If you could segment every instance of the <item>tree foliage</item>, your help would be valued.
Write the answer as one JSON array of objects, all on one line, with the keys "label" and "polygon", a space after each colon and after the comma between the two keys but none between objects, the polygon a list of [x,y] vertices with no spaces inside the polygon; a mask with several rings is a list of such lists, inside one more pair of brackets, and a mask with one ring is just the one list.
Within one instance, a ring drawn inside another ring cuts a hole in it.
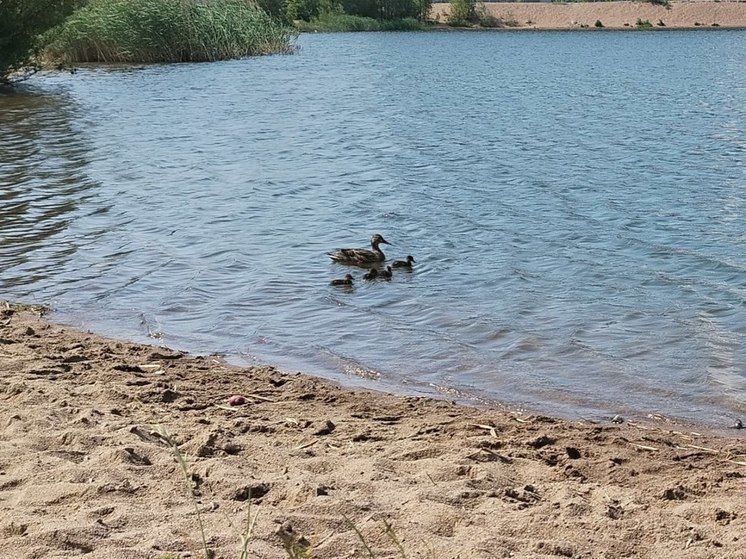
[{"label": "tree foliage", "polygon": [[14,72],[26,67],[34,67],[35,59],[39,46],[37,40],[38,36],[55,26],[63,22],[68,15],[80,4],[82,0],[0,0],[0,81],[9,81]]},{"label": "tree foliage", "polygon": [[332,15],[349,15],[385,21],[399,20],[414,18],[424,21],[427,17],[432,6],[432,0],[287,0],[286,7],[286,13],[289,20],[303,20],[308,21],[319,16]]},{"label": "tree foliage", "polygon": [[476,0],[450,0],[450,10],[448,16],[448,21],[449,25],[458,26],[466,26],[478,21],[477,10],[477,4]]}]

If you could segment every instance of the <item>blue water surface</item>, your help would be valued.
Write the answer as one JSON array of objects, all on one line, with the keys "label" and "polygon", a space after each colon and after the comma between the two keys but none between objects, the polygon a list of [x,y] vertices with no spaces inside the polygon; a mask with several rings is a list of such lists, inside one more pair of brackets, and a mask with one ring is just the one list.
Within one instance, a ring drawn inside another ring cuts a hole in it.
[{"label": "blue water surface", "polygon": [[[117,337],[224,355],[238,363],[267,362],[360,386],[505,404],[573,417],[655,413],[722,426],[746,409],[746,31],[660,31],[652,32],[485,32],[336,34],[300,36],[298,54],[215,63],[80,69],[76,74],[46,73],[0,95],[0,292],[4,298],[53,305],[55,319]],[[362,282],[362,272],[330,263],[324,253],[339,246],[364,246],[376,231],[388,238],[387,257],[415,256],[413,272],[396,272],[391,282]],[[353,271],[354,289],[330,288],[328,281]]]}]

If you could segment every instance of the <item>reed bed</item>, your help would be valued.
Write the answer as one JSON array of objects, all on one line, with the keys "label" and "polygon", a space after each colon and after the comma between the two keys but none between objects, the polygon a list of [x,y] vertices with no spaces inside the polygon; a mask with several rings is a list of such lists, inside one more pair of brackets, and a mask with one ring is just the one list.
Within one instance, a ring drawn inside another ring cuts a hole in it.
[{"label": "reed bed", "polygon": [[47,33],[47,56],[60,63],[99,62],[111,63],[128,62],[146,63],[155,62],[188,62],[211,61],[267,54],[292,52],[296,31],[277,22],[250,0],[91,0],[88,4],[74,14],[63,24]]}]

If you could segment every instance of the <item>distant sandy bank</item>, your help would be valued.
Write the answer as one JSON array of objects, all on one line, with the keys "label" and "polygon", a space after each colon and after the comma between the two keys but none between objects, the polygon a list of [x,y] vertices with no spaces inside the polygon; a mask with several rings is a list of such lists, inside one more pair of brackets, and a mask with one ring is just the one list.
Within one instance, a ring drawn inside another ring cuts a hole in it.
[{"label": "distant sandy bank", "polygon": [[[517,23],[518,28],[549,29],[568,29],[595,28],[596,21],[600,21],[605,28],[617,29],[634,28],[637,20],[648,21],[657,28],[660,21],[668,28],[692,28],[705,27],[746,28],[746,2],[704,0],[692,2],[671,2],[669,7],[642,2],[583,2],[562,4],[556,3],[485,3],[488,12],[506,22]],[[449,9],[449,3],[435,3],[431,13],[436,21],[445,22]]]}]

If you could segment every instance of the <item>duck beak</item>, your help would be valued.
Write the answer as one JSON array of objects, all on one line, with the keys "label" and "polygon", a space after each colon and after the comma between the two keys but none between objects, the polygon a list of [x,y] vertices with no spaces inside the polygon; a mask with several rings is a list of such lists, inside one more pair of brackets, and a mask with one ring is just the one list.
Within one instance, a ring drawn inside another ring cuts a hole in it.
[{"label": "duck beak", "polygon": [[384,239],[382,238],[380,242],[380,243],[390,245],[390,243]]}]

